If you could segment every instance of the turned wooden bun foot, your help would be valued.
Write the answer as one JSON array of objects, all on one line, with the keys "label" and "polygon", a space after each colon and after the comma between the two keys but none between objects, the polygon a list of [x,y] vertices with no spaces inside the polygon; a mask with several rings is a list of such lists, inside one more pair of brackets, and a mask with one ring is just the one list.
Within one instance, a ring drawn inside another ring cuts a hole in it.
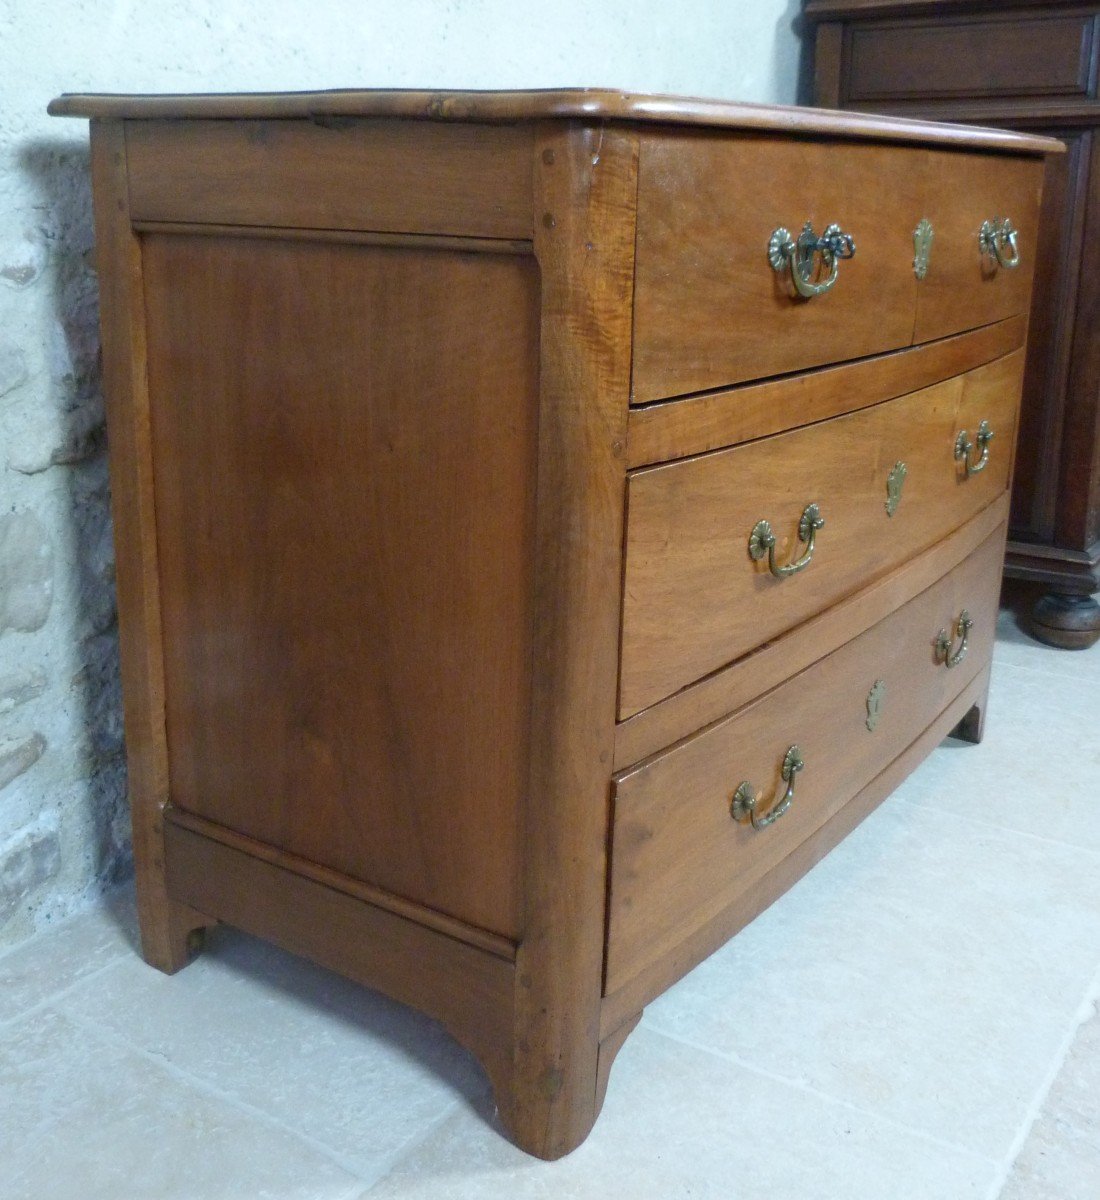
[{"label": "turned wooden bun foot", "polygon": [[1048,593],[1038,599],[1030,612],[1027,627],[1032,636],[1043,643],[1063,649],[1087,649],[1100,640],[1100,604],[1091,596]]}]

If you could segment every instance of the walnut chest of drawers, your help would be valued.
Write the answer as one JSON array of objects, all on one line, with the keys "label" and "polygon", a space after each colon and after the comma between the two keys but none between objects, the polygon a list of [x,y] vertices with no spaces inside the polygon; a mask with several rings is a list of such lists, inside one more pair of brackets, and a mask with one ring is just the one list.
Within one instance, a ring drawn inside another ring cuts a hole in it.
[{"label": "walnut chest of drawers", "polygon": [[530,1152],[552,1158],[578,1145],[596,1120],[612,1059],[648,1002],[758,913],[854,826],[951,729],[977,739],[988,684],[1044,156],[1060,147],[1043,139],[878,118],[600,92],[537,93],[343,92],[273,96],[61,97],[51,111],[91,118],[127,738],[143,954],[166,972],[182,967],[205,925],[224,920],[319,961],[436,1017],[484,1063],[506,1128]]}]

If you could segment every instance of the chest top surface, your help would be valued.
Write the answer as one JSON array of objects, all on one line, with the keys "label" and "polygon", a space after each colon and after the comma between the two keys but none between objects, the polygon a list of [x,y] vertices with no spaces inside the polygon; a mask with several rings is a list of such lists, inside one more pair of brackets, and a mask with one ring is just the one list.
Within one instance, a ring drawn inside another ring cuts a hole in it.
[{"label": "chest top surface", "polygon": [[603,122],[623,122],[908,143],[945,145],[1036,154],[1058,152],[1062,144],[1050,139],[1019,133],[883,116],[712,99],[626,92],[612,89],[571,88],[538,90],[456,91],[349,89],[303,92],[196,94],[64,94],[49,103],[50,114],[98,119],[315,119],[332,118],[393,119],[480,123],[508,123],[564,119]]}]

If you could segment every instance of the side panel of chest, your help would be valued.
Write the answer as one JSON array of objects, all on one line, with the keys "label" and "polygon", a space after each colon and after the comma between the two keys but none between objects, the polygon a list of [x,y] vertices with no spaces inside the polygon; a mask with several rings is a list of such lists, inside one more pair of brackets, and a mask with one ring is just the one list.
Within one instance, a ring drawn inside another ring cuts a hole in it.
[{"label": "side panel of chest", "polygon": [[537,281],[533,260],[524,256],[243,237],[152,234],[144,238],[152,438],[164,634],[170,804],[248,837],[509,938],[519,931],[519,824],[526,765],[532,589],[531,556],[537,379]]}]

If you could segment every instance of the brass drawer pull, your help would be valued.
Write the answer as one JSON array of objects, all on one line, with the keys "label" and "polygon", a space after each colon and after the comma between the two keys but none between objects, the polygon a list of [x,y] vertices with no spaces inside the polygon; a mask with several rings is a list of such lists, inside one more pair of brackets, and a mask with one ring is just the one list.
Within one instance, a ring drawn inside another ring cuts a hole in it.
[{"label": "brass drawer pull", "polygon": [[981,252],[995,259],[1000,266],[1006,269],[1014,269],[1020,265],[1020,258],[1018,246],[1018,232],[1008,218],[995,217],[992,221],[988,220],[983,222],[978,237]]},{"label": "brass drawer pull", "polygon": [[959,433],[955,444],[954,453],[955,461],[965,463],[965,473],[967,478],[984,470],[989,460],[989,444],[994,437],[994,433],[988,421],[982,420],[979,425],[976,440],[979,456],[976,462],[970,458],[974,448],[965,429]]},{"label": "brass drawer pull", "polygon": [[962,639],[956,652],[952,650],[952,638],[946,629],[941,629],[936,637],[935,647],[937,655],[937,660],[942,662],[949,670],[957,666],[964,660],[968,647],[968,636],[973,626],[973,622],[967,610],[964,609],[959,616],[956,627],[956,634]]},{"label": "brass drawer pull", "polygon": [[825,522],[816,503],[811,503],[805,509],[800,518],[798,529],[799,540],[807,545],[804,553],[796,560],[785,565],[778,565],[775,558],[776,538],[768,520],[759,520],[751,531],[748,547],[750,558],[755,562],[767,555],[769,570],[774,577],[783,578],[799,572],[809,565],[814,551],[817,531],[824,527]]},{"label": "brass drawer pull", "polygon": [[738,821],[749,818],[754,829],[760,830],[777,821],[791,806],[794,796],[796,774],[803,769],[804,763],[798,745],[791,745],[784,756],[780,774],[787,787],[783,796],[765,815],[757,816],[757,809],[760,797],[756,795],[751,782],[743,781],[736,790],[731,805],[731,816]]},{"label": "brass drawer pull", "polygon": [[[807,221],[796,240],[785,227],[777,228],[771,236],[768,246],[768,260],[775,271],[780,273],[789,267],[792,282],[798,295],[809,298],[825,294],[836,284],[840,260],[854,257],[855,245],[851,235],[843,233],[839,224],[830,224],[819,238],[814,232],[811,222]],[[819,282],[813,282],[816,273],[815,260],[819,254],[829,274]]]}]

